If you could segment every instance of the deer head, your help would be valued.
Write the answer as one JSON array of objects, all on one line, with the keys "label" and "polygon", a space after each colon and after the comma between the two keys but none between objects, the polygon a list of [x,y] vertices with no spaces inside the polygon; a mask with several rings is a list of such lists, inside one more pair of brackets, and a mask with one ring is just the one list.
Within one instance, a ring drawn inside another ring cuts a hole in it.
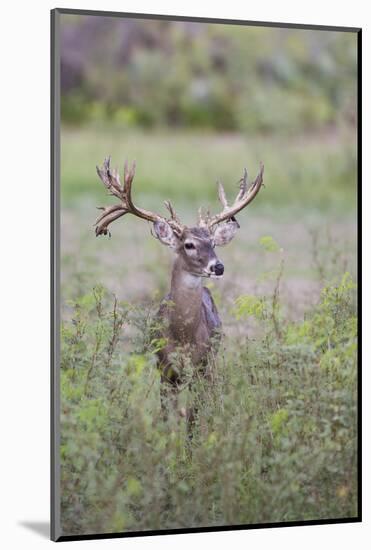
[{"label": "deer head", "polygon": [[218,183],[218,195],[223,208],[219,214],[211,216],[209,212],[205,214],[199,211],[198,225],[190,228],[181,223],[173,207],[169,201],[165,201],[165,205],[171,216],[165,217],[135,206],[131,197],[132,184],[135,173],[135,162],[129,169],[126,161],[124,168],[124,184],[121,183],[118,171],[110,169],[110,158],[106,158],[102,168],[97,167],[97,172],[103,183],[111,195],[115,196],[120,202],[108,207],[101,207],[103,211],[96,221],[95,226],[96,236],[110,234],[108,228],[113,221],[126,214],[131,214],[153,223],[152,235],[165,245],[173,249],[177,254],[183,270],[196,277],[221,277],[224,272],[224,267],[215,253],[215,247],[227,245],[234,237],[239,227],[235,216],[255,198],[263,184],[263,165],[261,164],[260,170],[254,182],[249,186],[246,168],[239,182],[239,190],[236,198],[232,205],[228,203],[222,183]]}]

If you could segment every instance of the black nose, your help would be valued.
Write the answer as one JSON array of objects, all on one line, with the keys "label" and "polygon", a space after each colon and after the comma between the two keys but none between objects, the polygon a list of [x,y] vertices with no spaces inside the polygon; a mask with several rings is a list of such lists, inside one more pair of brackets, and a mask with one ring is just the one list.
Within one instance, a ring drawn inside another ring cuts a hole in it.
[{"label": "black nose", "polygon": [[218,276],[223,275],[224,271],[224,266],[221,262],[217,262],[213,268],[214,273]]}]

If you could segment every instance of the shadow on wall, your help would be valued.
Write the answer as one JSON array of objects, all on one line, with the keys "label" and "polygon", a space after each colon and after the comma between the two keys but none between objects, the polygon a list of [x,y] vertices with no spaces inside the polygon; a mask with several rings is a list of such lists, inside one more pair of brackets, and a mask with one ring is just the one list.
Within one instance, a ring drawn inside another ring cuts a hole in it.
[{"label": "shadow on wall", "polygon": [[30,530],[39,535],[43,538],[45,538],[49,539],[50,537],[50,523],[45,521],[46,522],[40,521],[22,521],[18,522],[18,524],[23,527]]}]

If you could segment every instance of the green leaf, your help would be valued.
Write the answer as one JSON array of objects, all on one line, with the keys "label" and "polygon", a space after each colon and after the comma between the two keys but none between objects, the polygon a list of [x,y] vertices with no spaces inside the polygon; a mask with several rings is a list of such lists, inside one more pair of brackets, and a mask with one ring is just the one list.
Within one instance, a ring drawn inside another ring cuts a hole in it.
[{"label": "green leaf", "polygon": [[259,239],[259,243],[265,251],[270,252],[275,252],[279,250],[280,248],[277,242],[270,236],[263,236]]}]

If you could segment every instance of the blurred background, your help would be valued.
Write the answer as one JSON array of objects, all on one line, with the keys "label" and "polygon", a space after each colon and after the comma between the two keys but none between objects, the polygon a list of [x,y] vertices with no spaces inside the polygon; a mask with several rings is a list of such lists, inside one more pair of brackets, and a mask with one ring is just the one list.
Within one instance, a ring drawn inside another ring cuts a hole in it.
[{"label": "blurred background", "polygon": [[356,197],[357,37],[354,33],[131,19],[89,16],[61,15],[61,117],[62,121],[61,174],[62,213],[62,301],[74,298],[100,281],[121,298],[139,301],[165,293],[169,287],[171,253],[151,238],[148,225],[127,215],[112,225],[112,238],[95,238],[93,225],[97,212],[94,207],[112,203],[96,174],[95,167],[111,154],[113,165],[122,170],[124,159],[137,161],[137,169],[133,193],[138,205],[164,213],[163,201],[170,198],[186,223],[194,223],[199,205],[218,210],[215,180],[222,180],[230,199],[236,194],[243,167],[247,167],[251,179],[255,177],[261,160],[265,166],[265,187],[255,201],[239,215],[241,230],[231,245],[219,252],[227,270],[224,278],[213,291],[220,294],[227,330],[229,325],[228,310],[234,299],[243,292],[266,293],[275,283],[266,275],[277,263],[277,259],[263,250],[261,244],[267,236],[274,239],[284,258],[284,272],[281,289],[288,315],[300,319],[310,304],[317,301],[324,282],[347,270],[356,275]]}]

